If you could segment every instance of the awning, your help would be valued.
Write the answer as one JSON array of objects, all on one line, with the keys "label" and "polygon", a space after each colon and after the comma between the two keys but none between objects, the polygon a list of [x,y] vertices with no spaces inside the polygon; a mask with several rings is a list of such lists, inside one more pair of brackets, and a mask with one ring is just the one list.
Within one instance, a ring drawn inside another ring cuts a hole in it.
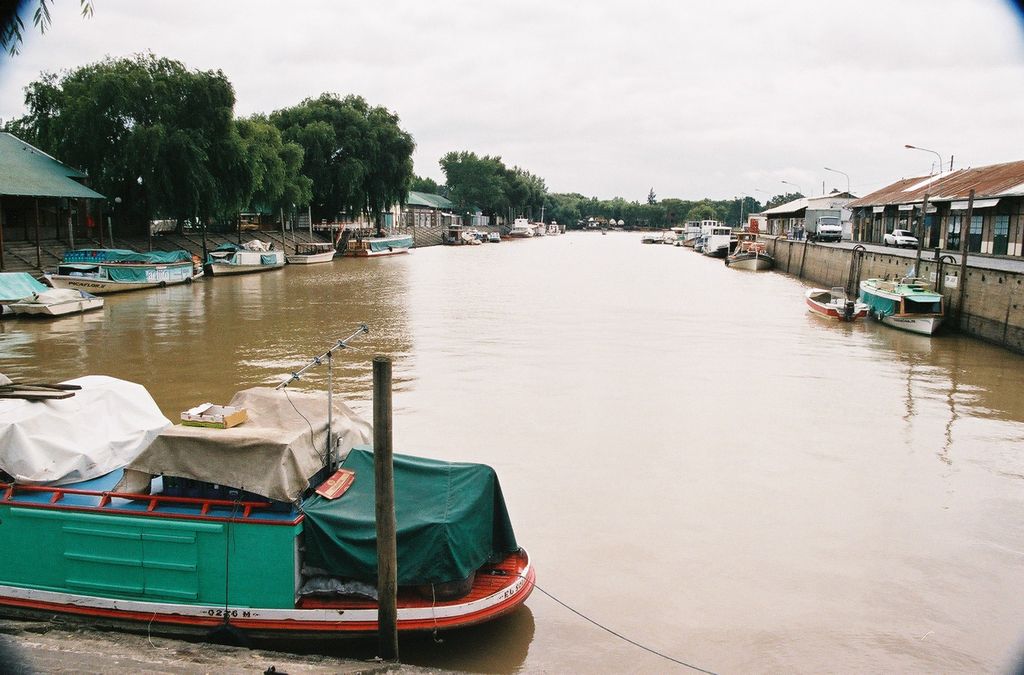
[{"label": "awning", "polygon": [[[975,199],[973,203],[973,208],[975,209],[992,207],[997,205],[999,201],[999,198],[992,198],[990,199]],[[966,210],[968,207],[968,201],[957,201],[951,203],[950,208],[952,210]]]},{"label": "awning", "polygon": [[913,211],[915,207],[915,205],[911,204],[900,204],[902,205],[898,205],[898,211]]},{"label": "awning", "polygon": [[[902,212],[911,211],[916,211],[920,209],[922,204],[920,203],[916,203],[912,204],[902,204],[898,206],[898,210]],[[937,208],[933,205],[929,204],[927,211],[929,213],[937,213]]]},{"label": "awning", "polygon": [[877,214],[878,213],[883,213],[885,208],[884,204],[883,206],[876,206],[872,207],[872,212]]}]

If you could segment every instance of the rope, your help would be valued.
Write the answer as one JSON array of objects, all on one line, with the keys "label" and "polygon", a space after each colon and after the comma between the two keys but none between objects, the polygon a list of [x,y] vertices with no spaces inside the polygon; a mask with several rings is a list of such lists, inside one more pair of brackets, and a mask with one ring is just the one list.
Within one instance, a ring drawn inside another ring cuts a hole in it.
[{"label": "rope", "polygon": [[[534,583],[534,588],[539,591],[552,600],[590,623],[620,639],[652,654],[666,660],[707,675],[717,675],[710,671],[664,654],[637,642],[597,622],[564,602]],[[520,578],[526,578],[519,574]]]},{"label": "rope", "polygon": [[[326,463],[326,459],[325,455],[316,450],[315,435],[314,430],[308,418],[300,412],[293,402],[292,402],[287,388],[284,388],[283,390],[288,401],[296,413],[306,422],[310,432],[311,446],[320,458],[322,463]],[[331,430],[328,430],[328,438],[330,438],[330,434]]]}]

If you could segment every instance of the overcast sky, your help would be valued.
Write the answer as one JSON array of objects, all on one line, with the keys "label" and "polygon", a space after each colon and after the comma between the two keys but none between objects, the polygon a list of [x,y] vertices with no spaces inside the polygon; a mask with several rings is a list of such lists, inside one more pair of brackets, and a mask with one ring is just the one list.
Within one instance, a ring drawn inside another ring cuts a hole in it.
[{"label": "overcast sky", "polygon": [[42,36],[30,28],[20,55],[0,57],[0,119],[24,114],[23,88],[43,71],[62,71],[103,59],[146,51],[180,60],[192,69],[221,69],[236,87],[238,115],[274,111],[323,92],[354,93],[396,112],[416,140],[415,171],[443,182],[437,159],[452,149],[497,155],[544,178],[550,191],[643,201],[652,186],[659,197],[728,199],[746,192],[760,201],[798,185],[807,195],[847,184],[844,176],[823,170],[826,166],[849,173],[852,190],[859,195],[904,176],[928,174],[937,160],[931,153],[904,149],[905,143],[933,149],[958,168],[1024,159],[1024,27],[1010,2],[993,0],[807,0],[770,3],[762,0],[569,2],[472,0],[417,2],[311,0],[294,2],[154,0],[96,0],[94,17],[81,19],[78,0],[54,0],[52,29]]}]

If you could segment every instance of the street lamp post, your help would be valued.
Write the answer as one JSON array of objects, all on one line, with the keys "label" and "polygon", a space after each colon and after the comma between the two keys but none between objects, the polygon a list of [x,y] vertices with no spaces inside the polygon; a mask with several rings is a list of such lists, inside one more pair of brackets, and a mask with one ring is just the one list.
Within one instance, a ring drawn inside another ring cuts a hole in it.
[{"label": "street lamp post", "polygon": [[846,177],[847,185],[847,194],[850,194],[850,179],[849,175],[842,171],[827,167],[822,167],[827,171],[838,173]]},{"label": "street lamp post", "polygon": [[785,180],[780,180],[781,183],[789,185],[797,188],[797,192],[802,196],[804,194],[802,190],[799,185],[796,184]]},{"label": "street lamp post", "polygon": [[938,160],[938,173],[942,174],[943,170],[943,161],[941,155],[936,151],[908,144],[904,144],[906,149],[914,149],[922,151],[929,152],[935,154]]}]

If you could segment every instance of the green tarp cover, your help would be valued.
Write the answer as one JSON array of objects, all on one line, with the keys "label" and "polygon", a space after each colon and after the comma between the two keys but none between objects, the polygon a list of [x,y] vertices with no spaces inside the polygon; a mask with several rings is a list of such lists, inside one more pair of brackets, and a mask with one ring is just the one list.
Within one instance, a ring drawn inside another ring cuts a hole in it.
[{"label": "green tarp cover", "polygon": [[[485,465],[448,462],[395,454],[394,459],[394,479],[397,532],[398,584],[403,585],[442,583],[464,579],[490,559],[518,550],[498,479],[493,469]],[[306,565],[326,570],[329,574],[375,584],[377,580],[375,506],[375,481],[372,450],[366,447],[352,448],[342,466],[355,472],[354,484],[340,497],[330,501],[316,494],[304,504]]]},{"label": "green tarp cover", "polygon": [[48,288],[34,278],[29,273],[19,272],[12,273],[0,273],[0,302],[5,302],[14,301],[29,297],[34,293],[47,290]]},{"label": "green tarp cover", "polygon": [[410,248],[413,244],[413,238],[410,236],[402,236],[398,237],[390,237],[382,239],[369,240],[370,250],[374,252],[388,250],[392,248]]},{"label": "green tarp cover", "polygon": [[191,254],[184,250],[168,251],[157,251],[141,253],[128,250],[114,249],[81,249],[65,252],[63,262],[70,263],[127,263],[164,264],[191,261]]}]

